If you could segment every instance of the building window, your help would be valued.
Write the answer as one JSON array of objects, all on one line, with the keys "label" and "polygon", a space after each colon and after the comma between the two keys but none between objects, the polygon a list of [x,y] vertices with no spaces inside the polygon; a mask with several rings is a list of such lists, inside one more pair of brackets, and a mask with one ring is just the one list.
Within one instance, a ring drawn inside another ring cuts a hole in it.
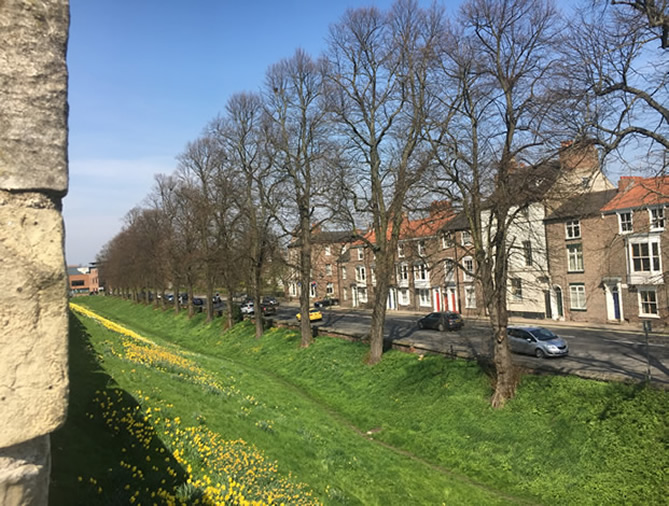
[{"label": "building window", "polygon": [[345,266],[342,266],[341,269],[341,273],[342,279],[347,279],[347,270]]},{"label": "building window", "polygon": [[465,308],[472,309],[476,309],[476,296],[475,287],[470,285],[464,287],[465,302]]},{"label": "building window", "polygon": [[401,264],[397,266],[398,277],[398,281],[408,281],[408,265],[406,264]]},{"label": "building window", "polygon": [[453,259],[447,258],[444,262],[444,269],[445,283],[453,283],[455,280],[455,267],[456,269],[455,263]]},{"label": "building window", "polygon": [[371,281],[374,286],[376,284],[376,280],[375,267],[373,266],[370,267]]},{"label": "building window", "polygon": [[365,282],[366,280],[366,270],[364,266],[357,266],[356,269],[356,280],[359,282]]},{"label": "building window", "polygon": [[633,224],[632,211],[627,211],[629,212],[624,212],[618,213],[619,225],[619,230],[621,234],[633,232]]},{"label": "building window", "polygon": [[425,281],[429,280],[429,274],[428,269],[426,264],[422,263],[420,264],[414,265],[413,269],[414,279],[416,280]]},{"label": "building window", "polygon": [[342,292],[343,300],[346,301],[348,300],[348,293],[346,288],[342,288]]},{"label": "building window", "polygon": [[664,224],[665,220],[664,209],[665,208],[661,207],[656,208],[649,208],[650,218],[650,227],[651,231],[655,231],[664,230]]},{"label": "building window", "polygon": [[428,289],[417,289],[417,296],[419,301],[419,305],[422,307],[430,307],[431,305],[430,297],[430,293]]},{"label": "building window", "polygon": [[332,274],[332,265],[330,264],[326,264],[325,267],[325,274],[329,276],[333,275]]},{"label": "building window", "polygon": [[525,264],[527,266],[531,266],[532,264],[532,246],[531,241],[523,241],[523,248],[524,252]]},{"label": "building window", "polygon": [[328,282],[326,286],[326,293],[328,296],[332,296],[334,293],[334,285],[332,282]]},{"label": "building window", "polygon": [[463,281],[470,282],[474,280],[474,260],[470,257],[464,257],[463,260],[463,266],[464,270],[463,277]]},{"label": "building window", "polygon": [[568,260],[568,272],[584,272],[584,267],[582,245],[580,244],[575,244],[567,246]]},{"label": "building window", "polygon": [[640,289],[638,293],[639,293],[639,304],[640,316],[658,316],[658,311],[657,294],[655,289]]},{"label": "building window", "polygon": [[72,280],[71,282],[71,286],[74,287],[80,287],[85,285],[85,281],[83,280]]},{"label": "building window", "polygon": [[511,278],[511,291],[512,299],[516,301],[522,301],[523,298],[522,293],[522,280],[519,278]]},{"label": "building window", "polygon": [[317,284],[314,282],[313,281],[310,285],[310,297],[312,298],[316,297],[317,293]]},{"label": "building window", "polygon": [[566,221],[566,239],[573,239],[580,238],[581,236],[580,221],[578,220]]},{"label": "building window", "polygon": [[326,256],[330,256],[331,254],[331,247],[332,246],[329,245],[325,246],[325,254]]},{"label": "building window", "polygon": [[461,233],[462,245],[467,245],[472,244],[472,236],[470,232],[468,231],[462,231]]},{"label": "building window", "polygon": [[404,258],[405,256],[404,245],[403,243],[399,243],[397,247],[398,249],[398,257],[400,258]]},{"label": "building window", "polygon": [[358,297],[360,302],[363,303],[367,303],[368,299],[367,288],[363,287],[358,287]]},{"label": "building window", "polygon": [[363,260],[364,256],[364,252],[363,248],[358,248],[358,260]]},{"label": "building window", "polygon": [[410,304],[410,294],[408,289],[407,288],[403,288],[399,290],[399,304],[401,305],[405,305],[405,306]]},{"label": "building window", "polygon": [[444,233],[442,236],[442,249],[452,248],[455,244],[451,233]]},{"label": "building window", "polygon": [[582,284],[572,284],[569,286],[570,290],[570,306],[572,310],[586,310],[586,303],[585,286]]},{"label": "building window", "polygon": [[417,251],[419,256],[425,256],[426,251],[425,250],[425,242],[423,241],[419,241],[417,247]]},{"label": "building window", "polygon": [[297,294],[297,287],[296,283],[290,283],[290,295],[292,296],[296,296]]},{"label": "building window", "polygon": [[650,272],[659,273],[661,269],[660,261],[659,242],[655,241],[647,241],[643,242],[630,242],[631,262],[632,272]]}]

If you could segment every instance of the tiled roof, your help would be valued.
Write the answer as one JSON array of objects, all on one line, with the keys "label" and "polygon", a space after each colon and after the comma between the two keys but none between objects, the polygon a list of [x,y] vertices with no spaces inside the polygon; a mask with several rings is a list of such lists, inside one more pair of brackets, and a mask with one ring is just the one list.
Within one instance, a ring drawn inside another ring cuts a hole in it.
[{"label": "tiled roof", "polygon": [[562,205],[546,218],[546,221],[559,220],[576,217],[583,218],[600,214],[602,207],[617,195],[618,190],[616,189],[596,192],[583,193],[568,199],[562,203]]},{"label": "tiled roof", "polygon": [[[412,239],[416,238],[433,236],[440,230],[442,230],[448,222],[454,218],[455,214],[450,208],[441,211],[433,212],[429,217],[414,220],[404,219],[401,225],[400,232],[400,240]],[[373,230],[364,235],[365,239],[371,243],[375,243],[375,233]],[[392,226],[388,226],[388,238],[392,231]],[[363,244],[362,240],[355,244]]]},{"label": "tiled roof", "polygon": [[622,177],[619,184],[622,189],[617,196],[610,201],[600,210],[603,212],[610,212],[619,210],[637,208],[662,204],[669,204],[669,176],[646,178],[636,177]]}]

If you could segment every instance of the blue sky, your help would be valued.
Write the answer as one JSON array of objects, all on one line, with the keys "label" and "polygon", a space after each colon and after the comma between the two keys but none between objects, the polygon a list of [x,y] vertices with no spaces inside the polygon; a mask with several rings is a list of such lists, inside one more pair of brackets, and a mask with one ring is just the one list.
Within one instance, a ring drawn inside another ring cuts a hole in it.
[{"label": "blue sky", "polygon": [[100,248],[121,229],[124,215],[146,197],[152,187],[154,174],[173,172],[176,158],[188,142],[195,139],[209,120],[222,110],[229,96],[238,91],[256,90],[262,85],[266,69],[283,58],[290,57],[299,46],[315,56],[324,49],[329,25],[339,20],[346,8],[373,5],[386,9],[392,0],[201,0],[190,2],[171,0],[70,0],[71,22],[68,48],[70,127],[69,145],[70,185],[64,204],[66,231],[66,254],[68,264],[85,264],[94,260]]}]

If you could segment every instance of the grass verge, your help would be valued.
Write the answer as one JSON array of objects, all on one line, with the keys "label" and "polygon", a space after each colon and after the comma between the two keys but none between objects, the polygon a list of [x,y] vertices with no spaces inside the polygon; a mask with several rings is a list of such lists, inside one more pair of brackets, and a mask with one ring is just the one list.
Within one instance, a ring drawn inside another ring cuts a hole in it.
[{"label": "grass verge", "polygon": [[[389,352],[380,364],[371,368],[363,364],[366,347],[334,339],[320,338],[310,349],[300,350],[298,337],[289,330],[271,330],[260,340],[254,340],[252,329],[242,324],[222,336],[218,323],[204,324],[201,317],[191,320],[112,298],[91,298],[83,300],[92,309],[127,325],[208,373],[221,390],[184,380],[185,373],[169,361],[134,364],[115,335],[88,320],[81,320],[83,344],[89,342],[98,356],[94,361],[83,355],[83,362],[98,368],[96,387],[76,396],[75,355],[72,359],[72,407],[69,424],[75,423],[76,405],[89,403],[75,429],[84,434],[96,425],[84,416],[91,411],[90,403],[104,391],[118,392],[145,417],[147,408],[167,409],[189,427],[202,427],[226,441],[253,441],[253,448],[276,466],[276,474],[288,480],[285,494],[302,492],[306,501],[355,504],[406,504],[535,502],[573,504],[599,504],[609,502],[662,503],[667,465],[667,393],[649,388],[556,377],[524,377],[516,398],[501,412],[490,409],[487,400],[490,393],[487,379],[473,363]],[[202,475],[193,458],[180,461],[178,451],[173,465],[155,471],[156,479],[132,492],[146,494],[161,492],[160,479],[171,478],[167,493],[194,502],[203,497],[201,484],[193,485]],[[54,489],[83,486],[72,480],[75,470],[59,467],[58,453],[71,451],[67,440],[54,455]],[[97,493],[91,477],[99,484],[105,468],[100,465],[96,472],[82,478],[87,490]],[[154,441],[158,448],[174,456],[174,445],[164,433]],[[90,444],[103,443],[102,455],[109,451],[106,436],[93,437]],[[101,459],[116,470],[117,454]]]}]

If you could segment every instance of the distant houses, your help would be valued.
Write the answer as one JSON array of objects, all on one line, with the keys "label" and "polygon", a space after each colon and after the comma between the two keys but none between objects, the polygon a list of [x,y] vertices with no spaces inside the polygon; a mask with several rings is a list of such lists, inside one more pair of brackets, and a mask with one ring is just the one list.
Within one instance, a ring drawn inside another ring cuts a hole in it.
[{"label": "distant houses", "polygon": [[[622,177],[617,188],[601,173],[594,147],[565,143],[559,159],[539,167],[518,167],[520,204],[513,211],[513,223],[509,230],[509,256],[507,304],[510,315],[532,318],[601,323],[652,319],[663,325],[669,324],[669,291],[665,269],[669,238],[665,214],[669,201],[669,177]],[[387,302],[388,310],[438,311],[449,310],[480,317],[485,314],[480,284],[477,280],[471,236],[464,213],[454,211],[447,202],[436,202],[424,218],[403,220],[395,263],[395,272]],[[344,307],[370,307],[376,284],[373,251],[367,246],[374,243],[373,233],[362,233],[353,241],[350,232],[315,232],[312,260],[312,281],[308,289],[312,299],[337,298]],[[287,295],[297,297],[301,290],[295,274],[289,282]]]},{"label": "distant houses", "polygon": [[80,266],[67,266],[69,292],[71,296],[97,294],[101,288],[99,283],[98,268],[96,267]]}]

